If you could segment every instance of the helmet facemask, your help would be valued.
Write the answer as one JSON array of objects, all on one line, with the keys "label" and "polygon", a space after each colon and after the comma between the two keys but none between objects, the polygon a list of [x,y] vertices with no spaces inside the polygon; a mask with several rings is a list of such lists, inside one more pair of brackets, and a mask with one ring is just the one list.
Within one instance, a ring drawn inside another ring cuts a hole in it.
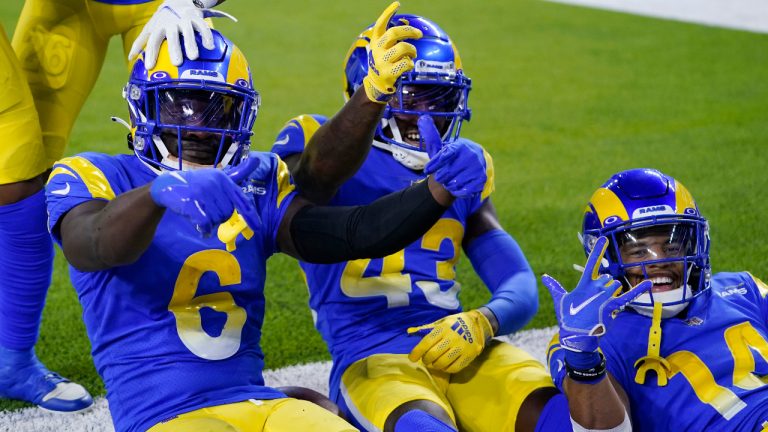
[{"label": "helmet facemask", "polygon": [[[650,291],[633,300],[629,305],[638,312],[651,317],[653,310],[653,304],[660,301],[663,305],[662,318],[674,316],[684,310],[691,300],[703,292],[705,287],[709,286],[708,236],[706,222],[703,218],[671,217],[657,217],[637,219],[629,223],[607,229],[601,234],[609,237],[610,246],[606,255],[608,267],[603,270],[622,282],[626,291],[647,278],[654,283]],[[589,233],[584,240],[588,242],[595,237]]]},{"label": "helmet facemask", "polygon": [[433,119],[444,143],[454,142],[459,136],[463,120],[470,118],[470,112],[467,108],[468,93],[470,89],[469,80],[462,75],[445,77],[435,76],[421,76],[409,73],[400,80],[394,96],[388,103],[379,129],[376,134],[378,139],[390,144],[421,152],[426,152],[426,147],[420,136],[417,124],[418,117],[429,114]]},{"label": "helmet facemask", "polygon": [[190,80],[141,85],[129,83],[126,96],[136,129],[133,147],[138,157],[156,171],[193,169],[201,167],[220,167],[237,164],[248,153],[251,130],[258,108],[258,93],[246,92],[225,83],[213,84]]}]

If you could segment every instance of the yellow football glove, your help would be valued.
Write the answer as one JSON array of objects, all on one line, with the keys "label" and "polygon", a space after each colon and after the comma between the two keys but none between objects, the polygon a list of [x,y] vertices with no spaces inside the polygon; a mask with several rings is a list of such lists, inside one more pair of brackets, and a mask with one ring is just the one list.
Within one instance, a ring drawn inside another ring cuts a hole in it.
[{"label": "yellow football glove", "polygon": [[448,316],[433,323],[417,327],[408,328],[408,334],[421,333],[431,329],[413,349],[408,356],[411,361],[415,362],[421,359],[428,368],[440,370],[449,373],[457,373],[472,362],[482,351],[488,339],[494,335],[490,322],[478,309]]},{"label": "yellow football glove", "polygon": [[419,39],[423,35],[420,30],[408,25],[397,26],[387,29],[388,23],[399,7],[399,2],[394,1],[379,17],[371,30],[369,49],[369,62],[368,73],[363,82],[366,94],[371,101],[384,104],[391,98],[395,91],[396,82],[403,73],[414,68],[413,58],[417,55],[414,45],[402,41],[406,39]]}]

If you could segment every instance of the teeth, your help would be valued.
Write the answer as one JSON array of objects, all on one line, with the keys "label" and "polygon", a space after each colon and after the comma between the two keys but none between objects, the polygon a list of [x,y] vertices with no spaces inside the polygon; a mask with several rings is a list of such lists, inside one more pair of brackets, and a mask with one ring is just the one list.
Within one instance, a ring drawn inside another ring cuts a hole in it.
[{"label": "teeth", "polygon": [[649,279],[653,282],[654,285],[662,285],[671,284],[672,282],[672,278],[668,277],[655,277],[657,278],[653,278]]},{"label": "teeth", "polygon": [[408,133],[407,135],[406,133],[406,138],[410,140],[416,141],[420,140],[420,135],[417,133]]}]

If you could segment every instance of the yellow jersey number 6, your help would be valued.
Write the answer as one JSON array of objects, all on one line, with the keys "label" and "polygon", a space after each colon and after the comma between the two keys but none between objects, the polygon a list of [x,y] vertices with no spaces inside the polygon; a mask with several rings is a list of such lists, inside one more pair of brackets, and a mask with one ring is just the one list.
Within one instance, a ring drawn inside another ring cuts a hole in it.
[{"label": "yellow jersey number 6", "polygon": [[[168,310],[175,315],[177,332],[182,342],[193,354],[208,360],[221,360],[233,356],[240,347],[242,332],[246,319],[246,311],[236,304],[231,293],[225,291],[199,296],[195,296],[200,279],[204,273],[211,271],[217,275],[222,287],[241,283],[241,272],[240,265],[232,254],[222,250],[204,250],[193,254],[186,259],[177,278],[172,298]],[[227,317],[221,334],[215,337],[207,334],[202,327],[200,309],[208,307],[218,312],[226,313]]]}]

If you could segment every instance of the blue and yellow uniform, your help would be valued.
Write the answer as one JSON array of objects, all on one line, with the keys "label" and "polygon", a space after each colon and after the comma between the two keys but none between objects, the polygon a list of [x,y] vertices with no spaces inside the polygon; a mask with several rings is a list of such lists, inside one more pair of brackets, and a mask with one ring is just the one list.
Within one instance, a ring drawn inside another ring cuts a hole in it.
[{"label": "blue and yellow uniform", "polygon": [[[248,430],[261,430],[259,424],[290,423],[304,430],[350,430],[342,420],[325,412],[324,416],[312,416],[313,410],[324,410],[309,403],[288,399],[280,392],[265,386],[262,378],[263,354],[259,345],[264,314],[265,262],[277,250],[276,233],[285,211],[295,194],[286,165],[275,156],[267,153],[252,153],[250,157],[260,158],[259,168],[252,173],[242,190],[254,201],[263,225],[249,240],[239,235],[231,253],[218,237],[202,238],[187,220],[170,211],[165,213],[157,228],[151,245],[135,263],[94,272],[82,272],[70,266],[71,278],[83,308],[83,317],[92,346],[94,363],[105,383],[112,417],[118,431],[144,431],[156,425],[152,430],[230,430],[210,418],[212,409],[228,424],[250,423]],[[56,162],[46,190],[50,217],[49,226],[57,242],[61,242],[55,228],[61,217],[74,207],[92,200],[110,200],[121,194],[149,183],[158,176],[133,155],[109,156],[92,152]],[[232,419],[247,410],[264,410],[261,421]],[[285,407],[295,415],[271,416],[275,412],[286,413]],[[204,406],[206,412],[202,419],[194,418]],[[297,430],[283,424],[282,430]]]},{"label": "blue and yellow uniform", "polygon": [[[628,309],[618,315],[610,330],[600,339],[600,346],[606,358],[606,367],[621,385],[629,397],[634,428],[644,431],[760,431],[768,418],[768,385],[765,381],[768,371],[768,286],[747,272],[737,273],[718,273],[712,277],[711,288],[692,300],[684,317],[661,320],[661,340],[656,369],[662,372],[660,378],[654,373],[638,374],[638,361],[648,355],[648,347],[640,335],[649,335],[652,319]],[[561,367],[564,353],[557,343],[549,348],[550,367],[556,382],[561,383],[565,376],[565,369]]]},{"label": "blue and yellow uniform", "polygon": [[[482,196],[456,201],[424,236],[403,250],[382,259],[364,259],[329,265],[300,263],[310,291],[310,306],[316,319],[316,326],[329,348],[333,361],[330,382],[330,396],[359,426],[368,430],[381,430],[389,414],[398,406],[411,400],[424,399],[437,403],[459,424],[472,430],[493,430],[501,424],[513,425],[522,400],[535,389],[552,385],[546,370],[527,354],[508,344],[492,342],[472,364],[453,376],[428,369],[421,363],[411,362],[406,356],[422,338],[406,334],[407,327],[423,325],[462,310],[457,296],[461,285],[455,280],[455,265],[458,260],[468,218],[478,210],[493,190],[492,165]],[[393,158],[390,152],[373,147],[358,172],[338,190],[329,205],[360,205],[424,179],[424,173],[409,169]],[[303,115],[290,120],[278,136],[271,151],[283,157],[302,152],[314,132],[327,120],[320,115]],[[497,404],[488,404],[478,398],[481,394],[500,399]]]},{"label": "blue and yellow uniform", "polygon": [[[49,169],[52,164],[63,156],[67,140],[77,116],[96,80],[102,65],[110,37],[121,34],[126,57],[133,42],[159,5],[162,0],[26,0],[14,33],[11,49],[4,34],[0,40],[0,51],[3,57],[0,63],[0,77],[8,76],[19,85],[2,85],[5,103],[0,103],[0,115],[4,116],[0,125],[0,136],[13,136],[0,151],[0,184],[11,183],[30,179]],[[25,101],[22,106],[16,107],[9,102],[18,100]],[[23,84],[24,78],[29,83],[28,87]]]}]

